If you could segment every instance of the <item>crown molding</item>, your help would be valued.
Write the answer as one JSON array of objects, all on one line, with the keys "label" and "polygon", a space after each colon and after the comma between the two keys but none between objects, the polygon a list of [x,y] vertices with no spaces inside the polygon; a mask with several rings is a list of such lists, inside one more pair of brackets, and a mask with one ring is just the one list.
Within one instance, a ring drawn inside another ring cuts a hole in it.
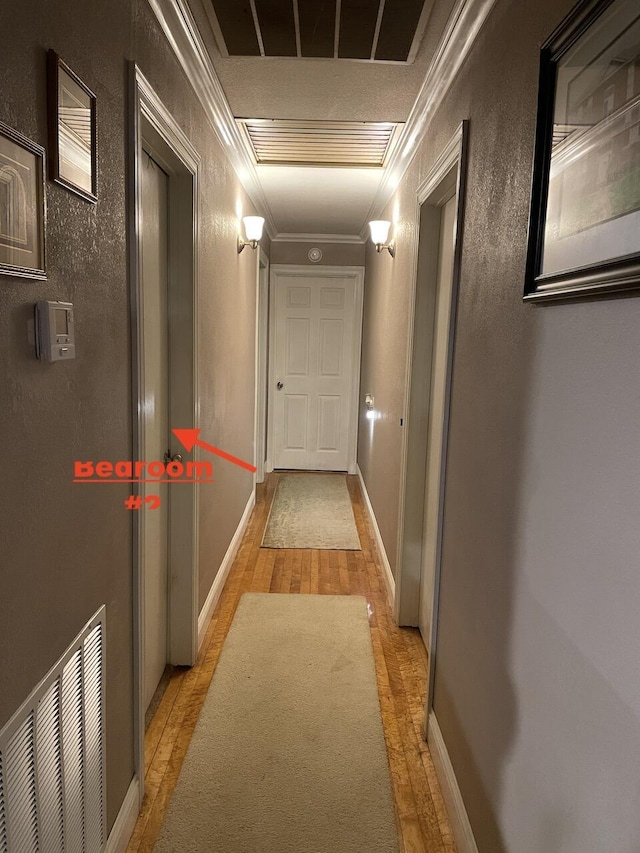
[{"label": "crown molding", "polygon": [[212,63],[193,17],[184,0],[149,0],[149,4],[157,19],[172,49],[194,90],[220,142],[240,181],[260,215],[264,217],[266,230],[270,238],[277,234],[277,229],[252,158],[248,150],[242,133],[236,122]]},{"label": "crown molding", "polygon": [[355,244],[361,245],[365,242],[360,235],[329,234],[307,233],[297,233],[278,232],[271,242],[305,243],[309,242],[318,243]]},{"label": "crown molding", "polygon": [[435,113],[449,90],[460,69],[470,52],[481,29],[497,0],[458,0],[452,12],[438,47],[408,118],[404,125],[384,171],[380,184],[368,213],[360,236],[365,241],[367,223],[380,217],[417,152]]}]

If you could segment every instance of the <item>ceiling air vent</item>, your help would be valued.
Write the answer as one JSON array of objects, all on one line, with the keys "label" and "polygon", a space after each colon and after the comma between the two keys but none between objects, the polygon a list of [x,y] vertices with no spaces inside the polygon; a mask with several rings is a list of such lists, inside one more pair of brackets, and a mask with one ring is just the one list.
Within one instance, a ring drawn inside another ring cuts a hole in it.
[{"label": "ceiling air vent", "polygon": [[389,122],[344,122],[258,119],[237,119],[244,129],[256,163],[262,165],[337,166],[344,167],[383,167],[389,155],[398,124]]}]

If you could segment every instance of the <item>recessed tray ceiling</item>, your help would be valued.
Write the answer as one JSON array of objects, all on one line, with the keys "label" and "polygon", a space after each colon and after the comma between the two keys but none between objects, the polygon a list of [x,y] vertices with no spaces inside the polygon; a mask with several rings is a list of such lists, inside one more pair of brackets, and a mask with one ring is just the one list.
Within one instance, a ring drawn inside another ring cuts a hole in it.
[{"label": "recessed tray ceiling", "polygon": [[339,166],[346,167],[384,167],[398,124],[387,122],[346,122],[252,119],[237,119],[238,123],[244,130],[257,164],[268,165]]},{"label": "recessed tray ceiling", "polygon": [[222,54],[233,56],[252,56],[354,59],[404,63],[413,61],[434,0],[203,0],[213,23]]}]

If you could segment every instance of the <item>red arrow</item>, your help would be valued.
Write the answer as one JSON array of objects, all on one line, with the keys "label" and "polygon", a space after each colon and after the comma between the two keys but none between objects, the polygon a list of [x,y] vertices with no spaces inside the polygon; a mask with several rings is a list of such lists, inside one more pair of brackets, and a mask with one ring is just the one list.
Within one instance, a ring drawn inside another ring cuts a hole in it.
[{"label": "red arrow", "polygon": [[225,459],[249,471],[256,472],[256,467],[215,447],[200,440],[199,437],[200,429],[173,429],[172,431],[188,452],[196,445]]}]

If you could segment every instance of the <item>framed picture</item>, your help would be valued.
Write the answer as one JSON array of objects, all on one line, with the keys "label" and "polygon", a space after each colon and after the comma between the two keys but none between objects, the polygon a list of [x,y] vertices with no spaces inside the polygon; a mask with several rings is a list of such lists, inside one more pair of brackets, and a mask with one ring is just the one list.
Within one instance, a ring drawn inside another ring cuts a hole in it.
[{"label": "framed picture", "polygon": [[49,158],[50,177],[53,181],[76,193],[86,200],[95,203],[97,199],[96,113],[96,96],[58,56],[54,51],[50,50],[48,56]]},{"label": "framed picture", "polygon": [[44,195],[45,173],[45,150],[5,124],[0,123],[0,273],[10,275],[45,280],[45,199]]},{"label": "framed picture", "polygon": [[525,292],[526,301],[612,295],[640,289],[640,6],[637,0],[583,0],[542,48],[536,144]]}]

